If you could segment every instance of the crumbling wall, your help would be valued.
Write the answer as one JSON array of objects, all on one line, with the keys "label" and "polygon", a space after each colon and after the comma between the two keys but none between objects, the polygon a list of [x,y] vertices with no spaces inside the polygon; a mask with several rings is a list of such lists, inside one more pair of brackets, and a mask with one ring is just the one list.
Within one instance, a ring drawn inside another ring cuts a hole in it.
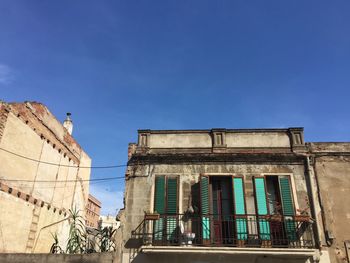
[{"label": "crumbling wall", "polygon": [[315,170],[317,177],[319,188],[319,192],[323,213],[323,220],[325,231],[326,231],[325,236],[328,237],[329,253],[331,258],[331,262],[336,262],[341,263],[348,262],[344,244],[345,240],[350,240],[350,206],[349,202],[350,198],[350,156],[324,156],[315,158]]},{"label": "crumbling wall", "polygon": [[143,220],[145,212],[153,212],[154,180],[156,175],[179,175],[179,213],[183,213],[189,208],[191,198],[193,200],[197,189],[194,185],[198,183],[201,174],[207,174],[243,176],[246,189],[247,212],[251,214],[255,214],[254,194],[252,180],[253,176],[268,174],[288,174],[292,176],[293,189],[295,189],[296,207],[303,208],[307,208],[309,199],[307,185],[305,179],[305,168],[303,163],[295,164],[274,164],[265,163],[261,164],[237,163],[223,163],[180,164],[155,164],[130,166],[127,173],[125,191],[125,209],[123,213],[124,219],[121,223],[123,227],[123,260],[133,258],[137,256],[137,250],[141,244],[136,240],[133,239],[131,234]]}]

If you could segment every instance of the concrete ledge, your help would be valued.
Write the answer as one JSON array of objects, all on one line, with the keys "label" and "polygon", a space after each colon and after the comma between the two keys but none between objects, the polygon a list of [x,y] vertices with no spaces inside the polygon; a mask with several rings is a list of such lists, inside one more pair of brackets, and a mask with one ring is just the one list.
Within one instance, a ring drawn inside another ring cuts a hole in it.
[{"label": "concrete ledge", "polygon": [[232,247],[214,247],[176,246],[141,246],[141,252],[146,254],[157,253],[190,253],[194,254],[197,253],[201,254],[234,255],[255,255],[278,256],[286,256],[286,258],[313,258],[315,259],[319,257],[319,251],[316,249],[305,249],[283,248],[254,248]]}]

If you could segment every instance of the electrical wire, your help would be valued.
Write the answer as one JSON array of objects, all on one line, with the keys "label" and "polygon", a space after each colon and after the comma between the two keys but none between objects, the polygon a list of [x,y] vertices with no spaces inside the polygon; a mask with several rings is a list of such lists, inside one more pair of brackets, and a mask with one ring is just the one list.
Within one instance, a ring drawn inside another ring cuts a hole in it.
[{"label": "electrical wire", "polygon": [[[35,184],[33,187],[33,184],[29,185],[19,182],[19,184],[15,186],[17,187],[24,188],[32,188],[34,187],[36,189],[46,189],[63,188],[70,188],[75,186],[76,185],[72,183],[63,185],[39,185]],[[93,185],[94,186],[102,183],[105,181],[100,181],[96,182],[83,182],[82,184],[86,186],[87,184],[91,186]],[[36,181],[32,181],[32,183],[36,183]],[[1,178],[0,181],[1,183]],[[53,180],[52,182],[54,182]]]},{"label": "electrical wire", "polygon": [[109,177],[93,179],[85,179],[67,180],[33,180],[15,179],[6,179],[0,178],[0,181],[17,182],[34,182],[51,183],[49,182],[55,183],[60,182],[58,183],[75,182],[90,182],[103,181],[107,181],[120,179],[124,179],[126,177],[122,176],[117,176],[119,177]]},{"label": "electrical wire", "polygon": [[83,169],[81,168],[88,169],[107,169],[116,168],[125,167],[128,165],[126,164],[116,165],[98,166],[78,166],[59,164],[50,162],[42,161],[32,158],[26,156],[10,151],[3,148],[0,148],[0,150],[11,154],[24,159],[39,163],[56,166],[63,167],[69,167]]}]

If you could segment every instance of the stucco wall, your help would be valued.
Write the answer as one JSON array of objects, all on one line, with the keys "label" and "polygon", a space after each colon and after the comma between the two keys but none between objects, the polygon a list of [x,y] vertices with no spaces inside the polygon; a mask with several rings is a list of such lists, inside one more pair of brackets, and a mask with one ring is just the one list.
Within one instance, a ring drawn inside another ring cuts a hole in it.
[{"label": "stucco wall", "polygon": [[[44,105],[37,103],[8,104],[0,102],[0,134],[0,148],[5,150],[0,150],[0,182],[2,186],[1,196],[0,233],[0,252],[48,252],[53,242],[52,233],[57,232],[63,248],[67,238],[69,226],[66,221],[45,229],[45,226],[55,223],[68,216],[67,212],[72,206],[76,206],[83,214],[89,190],[88,183],[79,180],[88,180],[90,176],[90,168],[79,169],[76,167],[81,166],[91,167],[91,160],[53,115],[47,109]],[[17,156],[6,151],[40,161],[38,162]],[[78,182],[64,182],[67,180],[78,180]],[[54,163],[59,165],[51,165],[44,162]],[[11,190],[7,191],[9,186]],[[10,228],[12,232],[8,232]]]},{"label": "stucco wall", "polygon": [[316,158],[315,170],[317,175],[321,201],[323,208],[324,223],[325,231],[327,231],[335,238],[329,249],[329,251],[331,258],[331,262],[346,262],[346,254],[344,244],[344,240],[350,240],[350,207],[349,203],[350,197],[350,157],[340,156],[325,156]]},{"label": "stucco wall", "polygon": [[25,251],[30,230],[32,219],[32,212],[34,207],[35,206],[21,199],[12,196],[0,191],[0,252],[8,252]]},{"label": "stucco wall", "polygon": [[[44,141],[32,130],[27,128],[29,127],[10,112],[8,116],[6,124],[2,138],[0,142],[0,147],[5,149],[40,161],[41,151]],[[3,151],[0,151],[0,158],[1,162],[0,169],[0,178],[11,178],[21,180],[34,180],[37,172],[38,163],[34,162],[15,156]],[[16,182],[8,182],[9,185],[16,185],[20,190],[27,191],[32,187],[33,183],[29,182],[21,182],[20,184]]]},{"label": "stucco wall", "polygon": [[284,132],[274,132],[256,133],[245,133],[226,133],[226,141],[227,147],[283,147],[290,147],[290,143],[289,136]]},{"label": "stucco wall", "polygon": [[212,146],[210,134],[206,133],[196,133],[192,134],[152,134],[150,137],[149,143],[149,147],[154,148],[180,148],[203,147],[203,148]]},{"label": "stucco wall", "polygon": [[[147,147],[152,148],[170,148],[174,149],[179,148],[211,148],[214,144],[214,138],[217,130],[195,130],[193,131],[153,131],[145,132],[147,135],[147,140],[142,143],[147,143]],[[246,148],[250,147],[263,148],[285,148],[291,146],[290,135],[288,130],[282,130],[276,131],[275,130],[269,131],[268,130],[262,131],[241,131],[223,130],[219,132],[223,138],[223,146],[230,148]]]}]

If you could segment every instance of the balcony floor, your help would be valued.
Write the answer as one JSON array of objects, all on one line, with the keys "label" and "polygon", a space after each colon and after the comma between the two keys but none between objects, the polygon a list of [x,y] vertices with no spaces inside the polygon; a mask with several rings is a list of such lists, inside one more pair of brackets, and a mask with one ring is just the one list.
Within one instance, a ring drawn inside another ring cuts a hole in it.
[{"label": "balcony floor", "polygon": [[157,254],[188,255],[192,254],[195,255],[199,255],[204,254],[208,256],[223,256],[237,259],[241,257],[248,257],[252,258],[261,257],[273,259],[274,258],[278,258],[279,260],[290,259],[297,260],[301,262],[304,262],[309,259],[313,262],[313,260],[318,261],[319,255],[319,251],[316,249],[292,248],[256,248],[234,247],[209,247],[187,246],[141,246],[141,252],[145,254]]}]

